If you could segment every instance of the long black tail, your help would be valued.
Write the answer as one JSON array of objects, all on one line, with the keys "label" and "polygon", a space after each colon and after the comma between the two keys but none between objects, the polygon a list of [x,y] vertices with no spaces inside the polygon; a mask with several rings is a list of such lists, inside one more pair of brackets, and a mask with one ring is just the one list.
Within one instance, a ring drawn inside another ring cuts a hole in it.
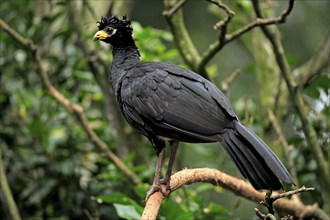
[{"label": "long black tail", "polygon": [[222,136],[224,138],[220,142],[228,153],[244,177],[250,181],[254,188],[258,190],[263,189],[268,189],[277,190],[282,189],[281,181],[289,183],[293,183],[292,177],[282,163],[266,144],[255,134],[250,130],[237,121],[235,124],[235,129],[230,129],[227,133]]}]

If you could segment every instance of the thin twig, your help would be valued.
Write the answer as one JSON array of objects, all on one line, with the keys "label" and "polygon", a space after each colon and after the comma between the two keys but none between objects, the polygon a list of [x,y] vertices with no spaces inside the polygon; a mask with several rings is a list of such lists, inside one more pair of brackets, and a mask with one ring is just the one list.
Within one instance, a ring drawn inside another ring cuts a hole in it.
[{"label": "thin twig", "polygon": [[[316,189],[314,188],[307,188],[304,186],[298,189],[286,192],[272,196],[272,191],[270,190],[266,193],[265,198],[264,200],[259,203],[263,205],[268,209],[269,214],[270,214],[273,216],[275,214],[274,203],[276,200],[293,195],[303,192],[313,191]],[[299,201],[295,200],[295,201],[300,203],[300,199]],[[267,215],[266,216],[267,218]]]},{"label": "thin twig", "polygon": [[10,187],[6,173],[6,169],[5,169],[2,157],[2,150],[0,147],[0,184],[1,188],[2,200],[4,200],[5,204],[7,204],[6,206],[9,210],[10,215],[12,219],[19,220],[23,219],[21,218],[19,210],[15,201],[12,193]]},{"label": "thin twig", "polygon": [[278,137],[279,141],[282,146],[285,153],[286,158],[288,161],[289,168],[290,172],[293,177],[294,182],[297,184],[298,178],[297,179],[297,174],[294,163],[290,155],[290,153],[294,147],[289,145],[286,140],[284,136],[283,132],[279,123],[273,111],[269,108],[267,109],[268,117]]},{"label": "thin twig", "polygon": [[261,212],[258,208],[253,209],[255,210],[257,216],[261,219],[265,219],[266,217],[266,215]]},{"label": "thin twig", "polygon": [[292,71],[293,74],[298,82],[298,89],[302,89],[309,85],[312,81],[314,79],[321,73],[323,68],[324,68],[330,64],[329,56],[330,52],[330,29],[321,43],[321,44],[318,49],[312,57],[306,62],[297,68]]},{"label": "thin twig", "polygon": [[275,195],[271,197],[271,200],[274,202],[279,199],[282,198],[294,195],[295,194],[297,194],[303,192],[313,191],[316,189],[312,187],[308,187],[308,188],[304,186],[301,187],[301,188],[294,190],[293,190],[279,194]]},{"label": "thin twig", "polygon": [[226,94],[228,90],[231,85],[236,79],[240,73],[240,69],[239,68],[237,69],[230,74],[226,79],[221,82],[221,91],[225,94]]},{"label": "thin twig", "polygon": [[216,53],[222,49],[225,45],[253,29],[253,28],[261,26],[266,26],[276,24],[280,24],[285,22],[288,15],[289,15],[293,8],[294,2],[294,0],[289,0],[289,2],[288,6],[286,10],[282,12],[280,16],[273,18],[258,18],[254,21],[241,28],[234,32],[225,36],[223,41],[218,40],[211,44],[209,46],[203,54],[201,58],[201,60],[199,64],[199,68],[204,68],[205,65],[213,58]]},{"label": "thin twig", "polygon": [[230,22],[232,18],[235,14],[228,6],[219,1],[213,0],[206,0],[212,3],[222,9],[226,12],[227,16],[225,20],[222,20],[217,23],[214,25],[214,29],[218,30],[222,28],[223,26],[227,26]]},{"label": "thin twig", "polygon": [[138,184],[142,182],[139,177],[128,168],[108,147],[106,143],[102,141],[92,128],[85,114],[84,115],[84,110],[80,105],[73,103],[68,99],[54,87],[49,78],[46,70],[39,54],[38,48],[31,39],[25,38],[23,37],[13,29],[6,23],[0,18],[0,28],[2,29],[15,39],[18,42],[28,49],[32,54],[36,63],[38,68],[38,72],[41,78],[42,82],[47,89],[50,95],[54,98],[64,107],[70,112],[74,113],[77,117],[79,122],[91,141],[100,151],[104,153],[107,158],[112,161],[117,168],[135,184]]},{"label": "thin twig", "polygon": [[188,0],[180,0],[178,3],[171,8],[162,12],[163,16],[169,17],[176,13],[186,2]]},{"label": "thin twig", "polygon": [[225,11],[227,15],[227,16],[225,20],[222,20],[215,25],[214,26],[215,29],[219,29],[220,31],[219,42],[220,46],[226,39],[225,39],[227,31],[227,27],[230,22],[232,18],[235,14],[228,6],[224,4],[219,1],[213,0],[206,0],[214,4]]},{"label": "thin twig", "polygon": [[253,209],[255,210],[256,214],[260,219],[265,220],[276,220],[276,217],[272,214],[268,214],[266,215],[261,212],[258,208]]},{"label": "thin twig", "polygon": [[[174,37],[174,41],[177,47],[179,52],[187,65],[194,71],[198,73],[204,77],[204,78],[209,79],[208,72],[206,68],[199,68],[200,59],[200,55],[189,34],[184,22],[183,13],[179,10],[177,10],[176,13],[171,14],[171,16],[164,16],[170,27],[172,33]],[[169,9],[176,6],[172,6],[175,2],[171,0],[164,0],[165,10],[171,10]]]}]

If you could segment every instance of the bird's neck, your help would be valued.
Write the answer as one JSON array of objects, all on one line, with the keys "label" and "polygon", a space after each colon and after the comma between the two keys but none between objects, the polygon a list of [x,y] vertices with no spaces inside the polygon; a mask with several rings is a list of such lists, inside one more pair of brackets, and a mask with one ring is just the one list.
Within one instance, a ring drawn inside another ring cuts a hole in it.
[{"label": "bird's neck", "polygon": [[140,55],[138,49],[134,43],[133,41],[133,44],[129,45],[114,45],[113,48],[113,60],[112,64],[111,75],[110,77],[112,86],[115,93],[116,95],[119,89],[121,80],[129,70],[133,68],[138,64],[140,63]]},{"label": "bird's neck", "polygon": [[113,59],[112,66],[120,69],[128,69],[137,64],[140,63],[140,55],[138,50],[135,44],[131,44],[133,45],[127,45],[113,46]]}]

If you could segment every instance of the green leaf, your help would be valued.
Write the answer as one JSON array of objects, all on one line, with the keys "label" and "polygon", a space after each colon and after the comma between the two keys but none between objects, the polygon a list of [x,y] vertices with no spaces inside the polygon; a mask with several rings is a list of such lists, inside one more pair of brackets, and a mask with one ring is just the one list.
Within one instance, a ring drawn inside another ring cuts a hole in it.
[{"label": "green leaf", "polygon": [[146,193],[148,190],[150,186],[151,185],[147,184],[143,183],[145,184],[139,184],[134,187],[134,192],[138,195],[140,199],[145,199]]},{"label": "green leaf", "polygon": [[125,194],[118,192],[116,192],[111,194],[98,196],[96,198],[98,202],[103,202],[107,203],[114,204],[131,205],[140,213],[144,212],[143,211],[143,207],[142,207],[133,200],[125,195]]},{"label": "green leaf", "polygon": [[207,210],[209,213],[218,214],[228,214],[228,210],[222,206],[216,203],[212,202],[210,202],[207,208]]},{"label": "green leaf", "polygon": [[[57,145],[63,143],[67,140],[68,134],[62,126],[57,126],[59,127],[54,127],[51,131],[49,136],[47,150],[49,152],[53,152],[53,151]],[[43,133],[42,131],[41,134]]]},{"label": "green leaf", "polygon": [[139,219],[140,217],[139,213],[136,210],[134,206],[130,205],[124,205],[115,203],[113,204],[119,217],[123,218],[124,219],[130,219],[128,220],[135,219]]},{"label": "green leaf", "polygon": [[311,97],[315,99],[318,99],[320,96],[320,89],[321,89],[327,92],[330,88],[330,78],[326,76],[322,75],[321,75],[314,79],[312,83],[312,84],[305,89],[304,92]]}]

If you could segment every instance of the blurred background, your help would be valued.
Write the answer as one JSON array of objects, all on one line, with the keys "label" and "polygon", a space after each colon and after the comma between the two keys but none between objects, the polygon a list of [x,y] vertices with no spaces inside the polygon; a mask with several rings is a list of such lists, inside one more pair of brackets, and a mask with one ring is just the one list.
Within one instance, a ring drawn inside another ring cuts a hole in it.
[{"label": "blurred background", "polygon": [[[165,8],[163,0],[121,0],[115,1],[95,0],[68,1],[56,0],[3,0],[0,6],[0,17],[21,35],[32,40],[38,47],[45,69],[55,87],[69,100],[82,106],[91,126],[97,134],[144,183],[135,184],[118,170],[92,143],[74,114],[69,112],[49,95],[42,83],[35,60],[29,51],[0,29],[0,89],[1,119],[0,140],[2,181],[6,178],[22,219],[137,219],[142,212],[145,194],[152,182],[156,160],[154,150],[146,139],[132,130],[120,115],[107,80],[112,58],[110,46],[91,41],[97,29],[97,22],[102,16],[115,15],[126,15],[131,19],[135,37],[143,61],[164,61],[174,63],[196,71],[192,65],[184,61],[166,20],[162,14]],[[306,141],[301,121],[291,100],[274,58],[271,46],[260,30],[256,28],[225,46],[206,66],[209,79],[220,88],[222,82],[233,72],[240,68],[240,74],[227,91],[227,96],[241,121],[256,132],[274,151],[294,175],[297,186],[315,187],[317,191],[300,195],[305,204],[317,203],[329,213],[329,189],[319,169],[315,156]],[[299,82],[299,75],[307,63],[329,37],[330,4],[328,0],[298,0],[285,23],[274,27],[280,35],[287,59],[293,74]],[[229,191],[205,183],[190,185],[178,190],[163,202],[158,219],[230,219],[235,218],[256,219],[253,208],[260,205],[237,196]],[[328,164],[329,142],[329,105],[330,79],[329,54],[325,54],[327,60],[314,76],[302,88],[305,107],[309,120],[316,132],[323,156]],[[219,37],[219,31],[213,29],[213,25],[226,16],[225,12],[204,0],[188,0],[183,9],[184,22],[196,49],[201,54]],[[243,178],[219,144],[186,144],[182,143],[176,156],[175,169],[206,167],[215,168],[234,176]],[[222,1],[236,13],[228,29],[229,34],[256,19],[249,0]],[[266,1],[260,1],[265,16],[272,17],[279,15],[287,6],[287,1]],[[276,116],[289,147],[285,150],[268,117],[267,109],[271,109]],[[0,190],[0,212],[4,219],[11,218],[4,190]],[[293,186],[285,185],[287,191]],[[91,63],[96,67],[91,70]]]}]

